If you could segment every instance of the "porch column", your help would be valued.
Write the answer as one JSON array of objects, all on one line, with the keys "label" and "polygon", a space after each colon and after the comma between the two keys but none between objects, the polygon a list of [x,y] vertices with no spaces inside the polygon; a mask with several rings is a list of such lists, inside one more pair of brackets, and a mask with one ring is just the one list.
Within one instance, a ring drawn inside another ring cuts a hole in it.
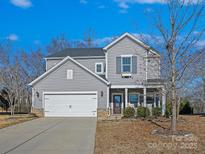
[{"label": "porch column", "polygon": [[110,102],[110,89],[108,85],[107,87],[107,109],[110,117],[111,112],[110,114],[111,111],[109,110],[111,109]]},{"label": "porch column", "polygon": [[128,88],[125,88],[125,107],[128,107]]},{"label": "porch column", "polygon": [[143,106],[146,107],[147,105],[147,99],[146,94],[147,96],[146,92],[147,94],[147,90],[145,86],[143,89],[143,95],[144,97],[143,102]]},{"label": "porch column", "polygon": [[153,98],[154,96],[154,107],[156,107],[156,96],[158,95],[154,94]]},{"label": "porch column", "polygon": [[35,107],[34,103],[35,91],[33,87],[32,90],[32,99],[31,112],[33,112],[33,108]]},{"label": "porch column", "polygon": [[111,102],[111,114],[114,114],[113,107],[113,102]]},{"label": "porch column", "polygon": [[161,106],[161,94],[159,97],[158,104],[159,109]]},{"label": "porch column", "polygon": [[162,90],[162,115],[164,116],[165,115],[166,105],[166,94],[165,87],[163,87]]}]

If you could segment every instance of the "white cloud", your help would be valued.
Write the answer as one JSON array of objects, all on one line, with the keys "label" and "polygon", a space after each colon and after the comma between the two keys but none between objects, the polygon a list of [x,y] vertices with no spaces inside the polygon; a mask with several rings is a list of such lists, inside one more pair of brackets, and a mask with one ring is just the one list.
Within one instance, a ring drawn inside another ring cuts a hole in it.
[{"label": "white cloud", "polygon": [[141,3],[142,4],[150,4],[159,3],[163,3],[166,1],[162,0],[114,0],[114,2],[116,2],[118,4],[119,8],[124,9],[128,9],[131,4]]},{"label": "white cloud", "polygon": [[114,0],[114,3],[115,1],[120,9],[120,13],[126,13],[128,8],[131,6],[129,5],[138,4],[136,3],[143,4],[150,4],[157,3],[161,4],[159,3],[164,3],[164,0]]},{"label": "white cloud", "polygon": [[205,46],[205,40],[201,40],[197,42],[196,45],[197,48],[204,48]]},{"label": "white cloud", "polygon": [[80,0],[80,4],[87,4],[89,2],[86,0]]},{"label": "white cloud", "polygon": [[[162,38],[161,37],[161,36],[146,34],[148,33],[130,33],[138,39],[145,43],[148,43],[150,45],[158,43],[158,44],[161,43]],[[100,45],[98,46],[103,46],[108,44],[112,42],[115,39],[119,37],[120,36],[111,36],[109,37],[99,38],[95,40],[95,44]]]},{"label": "white cloud", "polygon": [[10,40],[11,41],[16,41],[20,38],[15,34],[11,34],[7,36],[6,39]]},{"label": "white cloud", "polygon": [[113,42],[111,41],[115,38],[113,37],[103,37],[105,38],[100,38],[95,40],[95,44],[100,45],[98,46],[103,46],[111,42]]},{"label": "white cloud", "polygon": [[120,1],[118,4],[118,6],[122,9],[128,9],[129,7],[128,3],[123,1]]},{"label": "white cloud", "polygon": [[[112,0],[117,3],[118,7],[121,9],[120,11],[121,13],[123,9],[124,10],[126,10],[131,6],[129,5],[138,4],[164,4],[168,1],[166,0]],[[191,0],[193,1],[187,0],[181,0],[182,3],[190,5],[188,4],[192,4],[201,3],[205,0]],[[126,11],[123,11],[124,12]]]},{"label": "white cloud", "polygon": [[32,3],[31,0],[10,0],[11,4],[15,5],[15,6],[23,8],[27,8],[32,7]]}]

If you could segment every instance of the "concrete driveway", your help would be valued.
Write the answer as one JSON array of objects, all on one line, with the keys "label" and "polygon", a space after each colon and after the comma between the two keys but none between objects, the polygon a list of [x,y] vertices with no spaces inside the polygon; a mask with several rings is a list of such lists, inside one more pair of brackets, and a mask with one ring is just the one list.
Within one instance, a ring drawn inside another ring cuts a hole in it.
[{"label": "concrete driveway", "polygon": [[94,153],[94,148],[96,125],[96,118],[41,118],[13,126],[2,129],[0,129],[0,153],[3,154],[61,154],[80,154],[78,153],[86,154],[90,154]]}]

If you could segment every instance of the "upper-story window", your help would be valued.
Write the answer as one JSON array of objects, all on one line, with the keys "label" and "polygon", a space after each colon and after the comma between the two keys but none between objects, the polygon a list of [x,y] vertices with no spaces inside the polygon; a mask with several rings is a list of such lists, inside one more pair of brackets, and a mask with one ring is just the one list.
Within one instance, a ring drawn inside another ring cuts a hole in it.
[{"label": "upper-story window", "polygon": [[132,56],[122,56],[121,59],[121,72],[124,73],[131,73],[132,71]]},{"label": "upper-story window", "polygon": [[95,73],[98,74],[103,74],[104,72],[104,70],[103,63],[95,63]]}]

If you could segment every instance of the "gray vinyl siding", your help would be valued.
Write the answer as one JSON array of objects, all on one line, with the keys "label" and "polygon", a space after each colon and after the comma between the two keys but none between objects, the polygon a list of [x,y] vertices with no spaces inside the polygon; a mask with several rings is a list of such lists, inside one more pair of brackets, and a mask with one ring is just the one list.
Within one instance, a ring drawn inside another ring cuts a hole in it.
[{"label": "gray vinyl siding", "polygon": [[[90,70],[94,72],[95,72],[95,63],[103,63],[105,69],[105,58],[75,58],[76,62],[77,61],[86,67]],[[63,58],[61,59],[47,59],[47,70],[48,70],[54,66],[63,59]]]},{"label": "gray vinyl siding", "polygon": [[[146,64],[145,61],[146,54],[146,50],[128,37],[125,37],[117,43],[110,48],[109,48],[107,52],[108,64],[108,80],[114,85],[126,85],[141,84],[146,78],[145,68]],[[115,57],[119,57],[122,55],[131,55],[136,56],[137,61],[136,64],[137,64],[136,68],[137,72],[132,74],[132,78],[123,78],[122,79],[121,74],[115,73],[117,72],[117,68],[116,64],[117,64],[116,60],[117,58]]]},{"label": "gray vinyl siding", "polygon": [[47,59],[46,62],[46,68],[47,66],[46,70],[48,70],[54,66],[63,59]]},{"label": "gray vinyl siding", "polygon": [[[106,108],[107,100],[106,98],[107,94],[107,85],[102,81],[98,79],[94,76],[71,61],[69,59],[67,62],[51,73],[46,77],[37,83],[33,86],[34,94],[34,96],[33,107],[38,108],[44,108],[43,99],[42,94],[43,96],[43,92],[62,92],[77,91],[75,92],[82,91],[97,91],[98,93],[98,108]],[[73,71],[73,79],[69,81],[66,77],[66,73],[68,69],[74,70]],[[39,92],[39,98],[37,98],[36,94],[34,93]],[[101,96],[101,92],[103,92],[103,96]]]},{"label": "gray vinyl siding", "polygon": [[133,74],[137,74],[137,56],[133,56],[132,59],[132,72]]},{"label": "gray vinyl siding", "polygon": [[147,66],[148,70],[148,74],[147,72],[148,79],[156,79],[160,78],[160,58],[152,53],[149,53],[148,56],[149,57],[148,60],[148,68]]},{"label": "gray vinyl siding", "polygon": [[91,59],[86,59],[88,58],[84,59],[81,59],[75,58],[76,62],[77,61],[86,67],[90,70],[94,72],[95,72],[95,63],[103,63],[104,67],[105,70],[105,58],[97,58],[93,59],[95,58]]},{"label": "gray vinyl siding", "polygon": [[121,74],[121,57],[116,57],[116,72],[117,74]]}]

